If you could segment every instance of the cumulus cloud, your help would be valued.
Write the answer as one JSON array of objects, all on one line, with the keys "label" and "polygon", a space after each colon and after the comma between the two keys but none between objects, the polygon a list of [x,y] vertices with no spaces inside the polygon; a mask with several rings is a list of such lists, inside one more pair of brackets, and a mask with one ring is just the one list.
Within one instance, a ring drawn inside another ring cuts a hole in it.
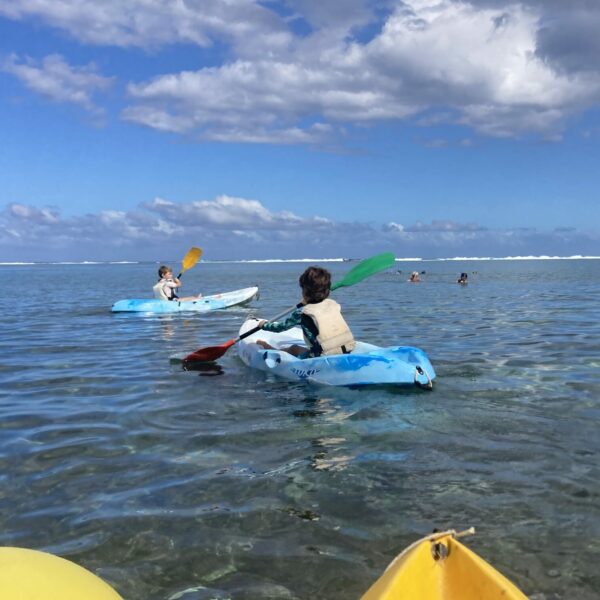
[{"label": "cumulus cloud", "polygon": [[393,250],[397,256],[447,257],[454,256],[494,256],[548,254],[557,255],[600,254],[600,239],[598,235],[567,228],[546,232],[533,229],[488,229],[477,224],[438,220],[427,223],[402,224],[395,222],[380,224],[336,221],[317,216],[302,216],[287,211],[273,212],[259,201],[222,195],[214,199],[179,203],[157,198],[130,211],[111,210],[64,218],[56,208],[40,208],[19,203],[9,204],[0,214],[0,260],[102,259],[109,260],[154,258],[172,255],[172,249],[184,240],[193,240],[202,245],[206,258],[296,258],[304,256],[367,256],[385,249]]},{"label": "cumulus cloud", "polygon": [[[568,115],[600,99],[600,77],[597,71],[564,72],[546,59],[548,52],[538,46],[538,35],[544,36],[541,9],[514,3],[501,7],[475,7],[471,3],[447,0],[406,0],[387,15],[379,32],[365,43],[341,35],[326,18],[313,20],[325,28],[263,57],[235,60],[225,65],[158,77],[148,82],[131,84],[127,90],[136,103],[124,111],[124,118],[149,126],[180,133],[196,132],[203,138],[246,141],[316,142],[348,122],[365,124],[417,116],[427,110],[434,112],[427,118],[436,120],[435,112],[440,109],[438,122],[459,123],[491,136],[513,136],[528,132],[557,137]],[[313,119],[320,119],[318,134],[311,130]]]},{"label": "cumulus cloud", "polygon": [[175,2],[171,0],[129,0],[125,2],[118,0],[104,0],[100,2],[89,0],[0,0],[0,15],[15,20],[35,19],[66,31],[74,38],[84,43],[97,45],[156,49],[166,44],[181,43],[191,43],[204,47],[212,45],[214,40],[224,38],[232,41],[258,35],[261,42],[276,48],[288,35],[276,14],[262,7],[259,2],[246,2],[222,0],[191,0]]},{"label": "cumulus cloud", "polygon": [[536,52],[542,58],[567,73],[590,72],[597,73],[600,63],[600,37],[598,33],[600,29],[600,6],[595,5],[584,8],[574,8],[570,6],[564,6],[562,10],[557,12],[555,17],[542,25],[538,33],[538,46]]},{"label": "cumulus cloud", "polygon": [[308,243],[343,226],[319,216],[302,217],[288,211],[273,212],[255,200],[222,195],[213,200],[194,201],[187,203],[176,203],[160,198],[141,205],[134,211],[105,210],[98,213],[64,218],[56,208],[39,208],[19,203],[8,204],[0,215],[0,247],[19,246],[25,249],[41,244],[58,248],[75,248],[81,245],[92,247],[102,240],[102,245],[117,253],[123,248],[136,246],[149,248],[155,245],[167,245],[182,238],[202,239],[209,244],[222,245],[221,250],[227,250],[227,239],[248,238],[259,244],[268,245],[282,243]]},{"label": "cumulus cloud", "polygon": [[[487,136],[508,137],[532,133],[547,139],[559,139],[568,117],[600,101],[600,7],[582,0],[566,4],[557,0],[348,0],[340,4],[306,0],[273,2],[213,0],[177,2],[166,0],[93,3],[89,0],[0,0],[0,15],[21,21],[34,19],[66,31],[82,43],[122,47],[137,46],[157,52],[166,44],[226,45],[221,63],[130,82],[127,89],[130,104],[122,112],[123,119],[162,131],[222,142],[325,144],[344,133],[349,125],[371,125],[393,120],[411,120],[424,126],[448,123],[463,125]],[[434,137],[431,146],[442,147],[443,139]]]},{"label": "cumulus cloud", "polygon": [[418,221],[413,225],[407,228],[406,231],[413,232],[460,232],[487,231],[487,228],[484,227],[475,223],[459,223],[448,220],[434,220],[429,223],[425,223]]},{"label": "cumulus cloud", "polygon": [[69,65],[62,56],[55,54],[49,55],[38,62],[30,58],[20,59],[17,55],[12,54],[0,64],[0,70],[13,74],[28,88],[57,102],[64,102],[77,104],[90,111],[94,112],[98,110],[91,99],[94,92],[107,90],[112,83],[112,78],[102,76],[97,74],[95,66],[91,64],[81,67],[74,67]]},{"label": "cumulus cloud", "polygon": [[143,208],[169,222],[181,226],[244,231],[249,230],[256,231],[273,230],[282,231],[299,227],[321,228],[330,225],[330,221],[321,217],[302,218],[289,211],[271,212],[258,201],[249,199],[221,195],[214,200],[194,201],[186,204],[176,203],[156,197],[152,202],[142,204]]}]

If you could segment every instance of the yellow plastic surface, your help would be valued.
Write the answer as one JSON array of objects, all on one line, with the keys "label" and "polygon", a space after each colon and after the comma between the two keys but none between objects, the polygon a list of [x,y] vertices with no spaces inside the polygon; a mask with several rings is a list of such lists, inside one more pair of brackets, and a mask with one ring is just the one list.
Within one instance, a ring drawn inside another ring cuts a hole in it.
[{"label": "yellow plastic surface", "polygon": [[186,271],[195,265],[201,256],[202,254],[202,250],[196,247],[192,247],[185,256],[182,261],[182,273]]},{"label": "yellow plastic surface", "polygon": [[50,554],[28,549],[9,547],[1,547],[0,552],[0,600],[124,600],[111,587],[99,578],[83,568],[65,559]]},{"label": "yellow plastic surface", "polygon": [[434,541],[443,544],[448,548],[448,557],[436,560],[432,556],[432,541],[427,539],[413,545],[395,559],[362,598],[362,600],[527,600],[526,596],[513,584],[490,565],[450,535],[444,535]]}]

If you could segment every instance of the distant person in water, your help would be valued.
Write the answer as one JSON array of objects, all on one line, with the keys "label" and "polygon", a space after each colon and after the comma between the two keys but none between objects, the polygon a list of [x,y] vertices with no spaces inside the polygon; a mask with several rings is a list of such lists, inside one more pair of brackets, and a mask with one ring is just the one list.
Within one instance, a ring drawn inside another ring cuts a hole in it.
[{"label": "distant person in water", "polygon": [[202,297],[202,294],[179,298],[175,290],[181,287],[181,283],[179,279],[173,276],[172,270],[169,266],[163,265],[158,270],[159,280],[153,287],[155,298],[160,300],[184,302],[197,300]]},{"label": "distant person in water", "polygon": [[457,281],[457,283],[462,284],[467,284],[468,282],[468,275],[466,272],[462,272],[464,273],[461,273],[459,278]]},{"label": "distant person in water", "polygon": [[409,280],[408,281],[413,283],[420,282],[421,282],[420,276],[418,272],[417,271],[413,271],[410,276]]},{"label": "distant person in water", "polygon": [[[275,332],[281,332],[298,325],[301,326],[306,346],[294,345],[284,349],[287,353],[303,358],[350,353],[355,348],[355,342],[351,331],[343,317],[338,303],[328,298],[331,286],[331,274],[325,269],[313,266],[306,269],[299,279],[299,284],[302,291],[302,301],[286,320],[279,322],[268,322],[262,319],[258,324],[264,331]],[[263,340],[258,340],[257,344],[267,349],[274,348]]]}]

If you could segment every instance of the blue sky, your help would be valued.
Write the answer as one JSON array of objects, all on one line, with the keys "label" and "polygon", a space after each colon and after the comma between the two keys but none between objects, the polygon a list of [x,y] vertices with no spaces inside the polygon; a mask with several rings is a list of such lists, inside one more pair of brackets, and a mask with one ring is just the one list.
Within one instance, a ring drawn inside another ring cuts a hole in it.
[{"label": "blue sky", "polygon": [[106,260],[175,258],[192,245],[202,246],[208,259],[363,256],[390,249],[400,256],[600,255],[600,157],[600,9],[583,0],[565,4],[556,0],[524,0],[520,3],[496,0],[316,1],[189,0],[185,3],[106,0],[100,4],[85,0],[0,0],[0,260]]}]

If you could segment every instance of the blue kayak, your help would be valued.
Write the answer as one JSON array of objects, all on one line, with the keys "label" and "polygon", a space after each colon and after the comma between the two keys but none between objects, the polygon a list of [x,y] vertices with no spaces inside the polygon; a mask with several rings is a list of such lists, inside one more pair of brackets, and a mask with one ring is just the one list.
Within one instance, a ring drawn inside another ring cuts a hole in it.
[{"label": "blue kayak", "polygon": [[[280,333],[260,331],[239,341],[237,345],[239,356],[246,365],[294,381],[305,381],[336,386],[396,385],[401,386],[414,386],[432,389],[436,374],[426,354],[419,348],[404,346],[381,347],[357,341],[353,353],[312,358],[300,359],[280,349],[294,344],[305,345],[300,327],[296,327]],[[250,319],[243,324],[240,330],[241,335],[257,325],[257,319]],[[262,339],[275,349],[265,349],[255,342]]]},{"label": "blue kayak", "polygon": [[128,299],[117,301],[112,307],[112,312],[137,312],[159,314],[168,314],[184,312],[202,313],[231,307],[246,304],[258,296],[258,287],[250,287],[242,289],[209,296],[204,296],[196,300],[183,302],[152,299]]}]

